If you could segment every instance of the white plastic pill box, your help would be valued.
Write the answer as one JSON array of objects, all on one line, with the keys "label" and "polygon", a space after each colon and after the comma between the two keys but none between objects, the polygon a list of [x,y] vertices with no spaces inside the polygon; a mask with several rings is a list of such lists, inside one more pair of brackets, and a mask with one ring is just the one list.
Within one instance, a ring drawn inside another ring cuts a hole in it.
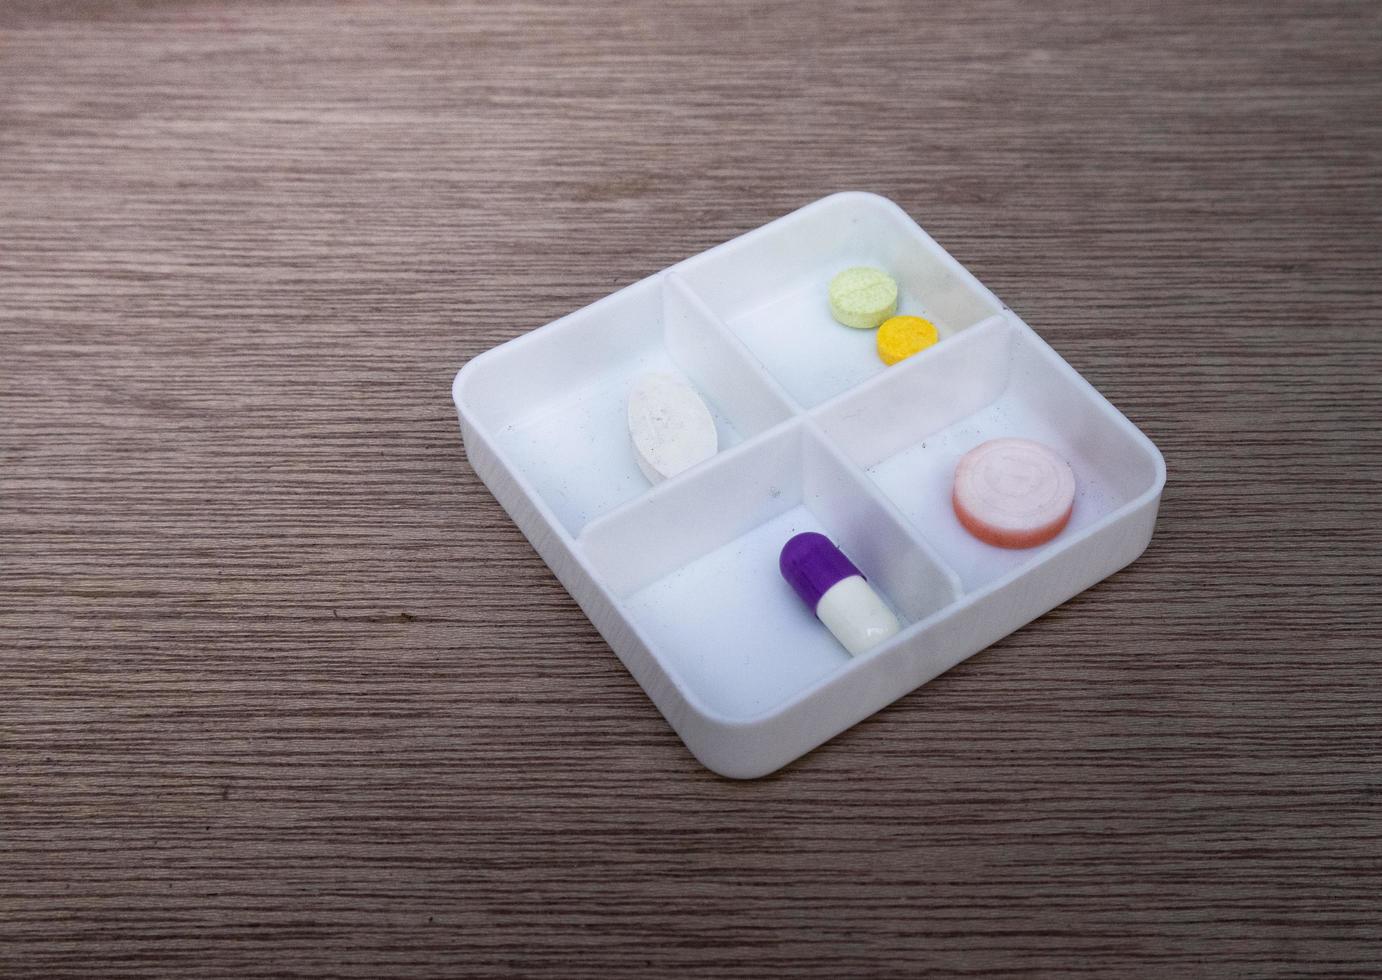
[{"label": "white plastic pill box", "polygon": [[[1157,447],[887,198],[852,191],[831,196],[671,267],[471,360],[456,377],[452,391],[471,465],[697,758],[716,773],[745,779],[770,773],[1134,560],[1150,541],[1166,472]],[[997,435],[1033,438],[1058,450],[1074,468],[1079,491],[1069,526],[1047,545],[1017,552],[984,545],[961,528],[950,506],[951,479],[961,454]],[[835,541],[891,605],[904,625],[901,634],[852,659],[779,576],[778,553],[793,533],[818,530]],[[634,379],[650,369],[680,372],[696,386],[717,420],[720,452],[709,460],[653,488],[635,465],[626,419],[626,398]],[[825,290],[833,274],[853,264],[882,267],[900,283],[899,313],[925,316],[938,326],[941,342],[893,367],[885,367],[875,351],[875,332],[843,328],[831,318]]]}]

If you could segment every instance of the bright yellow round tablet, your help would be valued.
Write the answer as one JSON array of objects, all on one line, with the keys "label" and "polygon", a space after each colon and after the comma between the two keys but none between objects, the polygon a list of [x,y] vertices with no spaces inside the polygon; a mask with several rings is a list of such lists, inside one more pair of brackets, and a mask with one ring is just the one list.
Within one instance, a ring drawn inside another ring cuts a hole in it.
[{"label": "bright yellow round tablet", "polygon": [[893,365],[938,342],[939,337],[937,329],[931,322],[921,317],[909,316],[894,316],[884,321],[879,328],[876,340],[878,354],[886,364]]},{"label": "bright yellow round tablet", "polygon": [[896,281],[880,269],[868,267],[851,267],[834,276],[829,285],[828,294],[832,315],[840,324],[859,329],[873,329],[894,313],[897,307],[898,289]]}]

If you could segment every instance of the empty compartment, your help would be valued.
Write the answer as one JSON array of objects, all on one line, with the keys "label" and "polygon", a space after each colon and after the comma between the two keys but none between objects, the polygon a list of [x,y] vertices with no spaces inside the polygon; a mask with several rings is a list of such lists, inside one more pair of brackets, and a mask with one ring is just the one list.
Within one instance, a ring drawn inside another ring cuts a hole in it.
[{"label": "empty compartment", "polygon": [[730,720],[744,720],[763,714],[850,662],[847,653],[781,577],[778,562],[783,545],[798,532],[819,531],[832,539],[863,573],[905,625],[933,613],[955,599],[956,580],[934,562],[864,478],[805,426],[794,424],[674,484],[668,484],[621,513],[590,527],[579,545],[661,665],[703,710]]},{"label": "empty compartment", "polygon": [[660,274],[628,287],[600,301],[473,360],[456,379],[456,399],[463,412],[488,433],[519,475],[573,536],[590,521],[647,491],[651,485],[636,464],[627,424],[627,396],[638,375],[654,370],[682,375],[695,387],[715,419],[720,452],[788,418],[793,410],[706,310]]},{"label": "empty compartment", "polygon": [[677,271],[802,406],[813,407],[886,369],[876,351],[876,331],[849,328],[833,320],[828,301],[828,286],[835,273],[852,266],[878,266],[898,281],[898,314],[924,316],[937,326],[941,342],[1000,310],[1001,304],[892,202],[872,194],[846,193],[832,196],[683,263]]},{"label": "empty compartment", "polygon": [[[815,419],[829,438],[862,468],[959,576],[967,590],[977,589],[1041,558],[1154,488],[1158,478],[1158,455],[1149,441],[1029,329],[1002,316],[992,318],[945,346],[904,361],[875,382],[817,413]],[[1009,436],[1033,439],[1054,448],[1071,464],[1076,480],[1076,497],[1070,524],[1053,540],[1036,548],[1013,550],[988,545],[969,534],[957,520],[951,503],[954,469],[965,452],[990,439]]]}]

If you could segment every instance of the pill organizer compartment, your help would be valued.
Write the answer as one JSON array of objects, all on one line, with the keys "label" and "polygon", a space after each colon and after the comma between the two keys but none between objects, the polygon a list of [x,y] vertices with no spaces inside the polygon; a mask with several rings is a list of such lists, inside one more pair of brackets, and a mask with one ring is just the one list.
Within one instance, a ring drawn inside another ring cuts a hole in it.
[{"label": "pill organizer compartment", "polygon": [[797,212],[793,226],[769,225],[678,267],[678,274],[734,332],[800,406],[812,407],[886,370],[876,351],[876,331],[844,328],[831,317],[826,287],[835,273],[852,266],[871,266],[887,270],[899,285],[898,314],[923,316],[935,324],[943,342],[998,311],[1001,305],[983,287],[890,202],[868,195],[839,195],[824,201],[809,213]]},{"label": "pill organizer compartment", "polygon": [[734,721],[749,720],[766,712],[848,664],[852,659],[782,578],[777,561],[784,545],[797,532],[816,531],[831,537],[856,564],[905,625],[925,618],[956,598],[958,584],[855,467],[843,459],[806,424],[792,424],[724,457],[691,478],[669,482],[627,510],[590,526],[578,545],[661,665],[708,714]]},{"label": "pill organizer compartment", "polygon": [[[950,342],[904,361],[880,378],[815,413],[822,430],[860,466],[959,576],[966,590],[974,590],[1032,563],[1132,504],[1158,484],[1159,460],[1151,445],[1037,336],[1009,314],[988,319]],[[1070,523],[1054,540],[1036,548],[1014,550],[984,544],[966,531],[955,516],[950,502],[955,468],[962,456],[980,443],[999,437],[1026,437],[1050,446],[1071,464],[1078,488]]]},{"label": "pill organizer compartment", "polygon": [[715,420],[720,448],[727,449],[789,417],[792,408],[744,362],[722,327],[689,295],[662,275],[632,285],[547,327],[479,357],[456,396],[474,409],[477,424],[487,429],[524,479],[573,535],[590,521],[647,491],[650,486],[631,453],[626,414],[628,394],[637,376],[650,370],[684,375],[696,387]]}]

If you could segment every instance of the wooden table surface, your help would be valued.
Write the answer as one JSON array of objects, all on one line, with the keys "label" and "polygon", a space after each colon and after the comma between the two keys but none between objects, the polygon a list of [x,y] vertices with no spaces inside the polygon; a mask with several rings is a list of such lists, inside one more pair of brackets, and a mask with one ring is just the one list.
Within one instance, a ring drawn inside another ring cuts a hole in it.
[{"label": "wooden table surface", "polygon": [[[0,7],[0,976],[490,976],[1360,976],[1382,970],[1382,614],[1382,302],[1382,5],[1372,2],[842,4],[19,2]],[[829,192],[853,187],[893,197],[1159,444],[1170,470],[1156,537],[1140,561],[770,778],[733,783],[698,766],[463,460],[448,381],[475,354]]]}]

